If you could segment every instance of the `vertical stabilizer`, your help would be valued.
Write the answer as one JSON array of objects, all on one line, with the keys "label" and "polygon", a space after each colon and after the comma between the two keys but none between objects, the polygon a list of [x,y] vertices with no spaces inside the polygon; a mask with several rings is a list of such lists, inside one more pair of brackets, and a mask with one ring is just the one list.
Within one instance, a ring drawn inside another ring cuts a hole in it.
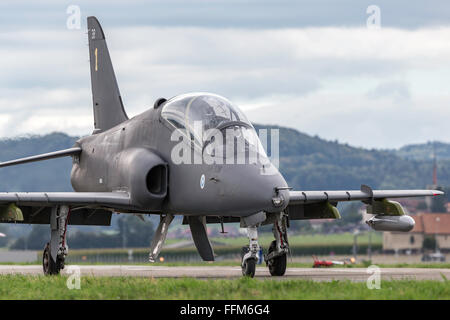
[{"label": "vertical stabilizer", "polygon": [[94,133],[102,132],[128,119],[124,109],[111,60],[103,31],[96,17],[87,17],[89,46],[91,81],[93,101],[94,117]]}]

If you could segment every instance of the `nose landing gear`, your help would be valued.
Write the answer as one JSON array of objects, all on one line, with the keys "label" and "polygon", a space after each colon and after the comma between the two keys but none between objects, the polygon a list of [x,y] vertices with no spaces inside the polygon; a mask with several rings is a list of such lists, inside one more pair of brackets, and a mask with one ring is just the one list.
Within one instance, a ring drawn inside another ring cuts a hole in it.
[{"label": "nose landing gear", "polygon": [[[282,276],[286,273],[287,259],[287,253],[289,252],[289,248],[287,232],[287,215],[283,212],[271,216],[269,221],[274,221],[272,230],[275,237],[275,239],[271,244],[266,255],[264,255],[264,259],[271,275],[274,276]],[[260,251],[260,247],[258,243],[258,237],[257,228],[254,224],[253,226],[247,226],[247,231],[250,244],[242,248],[241,257],[241,262],[242,274],[245,276],[254,277],[256,269],[256,264],[258,260],[258,252]]]},{"label": "nose landing gear", "polygon": [[256,269],[256,263],[258,260],[258,253],[260,249],[258,242],[258,238],[257,227],[248,227],[247,230],[248,231],[249,245],[242,248],[241,258],[242,260],[241,264],[242,272],[244,276],[254,277]]},{"label": "nose landing gear", "polygon": [[242,265],[241,263],[242,272],[243,276],[254,277],[256,269],[256,263],[257,259],[253,257],[250,256],[246,258],[243,258],[247,255],[251,253],[248,246],[243,246],[241,255],[242,261]]}]

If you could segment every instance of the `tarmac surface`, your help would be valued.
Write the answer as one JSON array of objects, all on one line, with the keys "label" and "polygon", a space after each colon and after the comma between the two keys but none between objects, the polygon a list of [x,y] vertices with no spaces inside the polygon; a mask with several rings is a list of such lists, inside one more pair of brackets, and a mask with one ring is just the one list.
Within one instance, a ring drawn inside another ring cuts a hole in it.
[{"label": "tarmac surface", "polygon": [[[82,276],[121,276],[150,277],[159,278],[164,277],[171,278],[192,277],[202,279],[229,279],[242,277],[241,268],[238,266],[234,267],[230,266],[187,266],[183,267],[155,266],[127,265],[82,265],[79,266],[69,265],[60,273],[65,274],[73,273],[72,268],[78,268]],[[346,280],[355,281],[366,281],[373,273],[368,272],[367,268],[288,268],[284,277],[271,277],[266,267],[257,267],[255,278],[262,279],[291,280],[289,279],[304,279],[318,281]],[[416,280],[438,280],[443,281],[450,278],[450,269],[424,268],[380,268],[381,279],[386,280],[399,280],[403,279]],[[42,266],[38,265],[0,265],[0,274],[12,274],[43,275]]]}]

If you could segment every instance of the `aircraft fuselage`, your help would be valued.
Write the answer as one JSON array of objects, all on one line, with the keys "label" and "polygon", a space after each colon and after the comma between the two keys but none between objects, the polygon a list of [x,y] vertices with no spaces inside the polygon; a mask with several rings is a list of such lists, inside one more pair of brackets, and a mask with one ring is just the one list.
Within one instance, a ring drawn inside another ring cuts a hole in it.
[{"label": "aircraft fuselage", "polygon": [[[173,163],[172,150],[179,141],[172,141],[171,136],[174,130],[170,123],[161,117],[161,107],[150,109],[106,131],[82,138],[76,144],[83,150],[79,158],[75,157],[71,174],[71,182],[75,191],[98,192],[125,191],[130,193],[134,209],[146,212],[161,212],[174,214],[195,215],[246,216],[262,211],[269,212],[279,212],[285,208],[289,195],[288,190],[276,190],[288,187],[286,181],[279,172],[264,175],[264,165],[260,163],[236,164],[183,164]],[[285,201],[279,206],[274,205],[272,198],[281,196]],[[200,155],[202,151],[192,145],[191,152]]]}]

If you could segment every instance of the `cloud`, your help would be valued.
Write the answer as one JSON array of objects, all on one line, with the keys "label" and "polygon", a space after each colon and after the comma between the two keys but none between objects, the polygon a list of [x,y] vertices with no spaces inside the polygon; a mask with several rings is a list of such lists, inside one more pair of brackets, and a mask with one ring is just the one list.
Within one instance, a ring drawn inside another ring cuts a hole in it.
[{"label": "cloud", "polygon": [[397,148],[411,142],[424,143],[431,140],[448,141],[450,130],[447,124],[450,115],[448,105],[449,94],[439,97],[424,95],[412,97],[405,106],[403,102],[394,100],[389,97],[381,97],[377,99],[373,99],[364,94],[333,94],[321,92],[316,94],[302,97],[280,97],[271,101],[262,109],[251,108],[246,112],[250,120],[258,123],[283,125],[303,131],[330,140],[338,140],[342,143],[371,148]]},{"label": "cloud", "polygon": [[[141,26],[145,25],[162,26],[190,26],[208,28],[264,28],[268,29],[336,26],[343,27],[365,27],[368,16],[366,12],[367,7],[374,4],[372,0],[343,0],[339,1],[327,0],[249,0],[245,1],[235,0],[156,0],[148,1],[136,0],[120,1],[100,0],[96,1],[78,0],[74,3],[57,0],[43,0],[38,2],[21,0],[5,0],[0,3],[0,21],[4,26],[16,29],[36,25],[58,28],[64,28],[68,16],[66,12],[67,7],[72,4],[79,5],[84,18],[91,15],[97,15],[110,26]],[[415,2],[404,0],[377,0],[375,4],[380,7],[382,26],[408,29],[412,29],[447,24],[450,13],[450,3],[446,0],[435,0],[432,5],[425,1]]]},{"label": "cloud", "polygon": [[[413,30],[386,28],[377,31],[354,27],[318,27],[273,29],[136,26],[113,27],[103,24],[124,102],[129,115],[133,116],[152,106],[155,99],[193,91],[210,91],[226,96],[249,111],[252,120],[291,126],[306,132],[359,145],[386,147],[450,136],[445,121],[450,118],[450,113],[445,106],[448,99],[447,83],[450,76],[450,27],[421,28]],[[90,89],[88,55],[84,30],[72,31],[48,28],[4,30],[0,33],[0,125],[0,136],[11,136],[29,133],[43,133],[60,130],[73,134],[86,134],[92,131],[92,103]],[[394,136],[393,127],[401,133]]]},{"label": "cloud", "polygon": [[407,102],[411,98],[411,94],[409,84],[403,81],[392,81],[388,82],[384,82],[379,84],[372,90],[368,92],[367,97],[373,99],[377,99],[385,97],[390,97],[396,101],[399,102],[403,101]]}]

